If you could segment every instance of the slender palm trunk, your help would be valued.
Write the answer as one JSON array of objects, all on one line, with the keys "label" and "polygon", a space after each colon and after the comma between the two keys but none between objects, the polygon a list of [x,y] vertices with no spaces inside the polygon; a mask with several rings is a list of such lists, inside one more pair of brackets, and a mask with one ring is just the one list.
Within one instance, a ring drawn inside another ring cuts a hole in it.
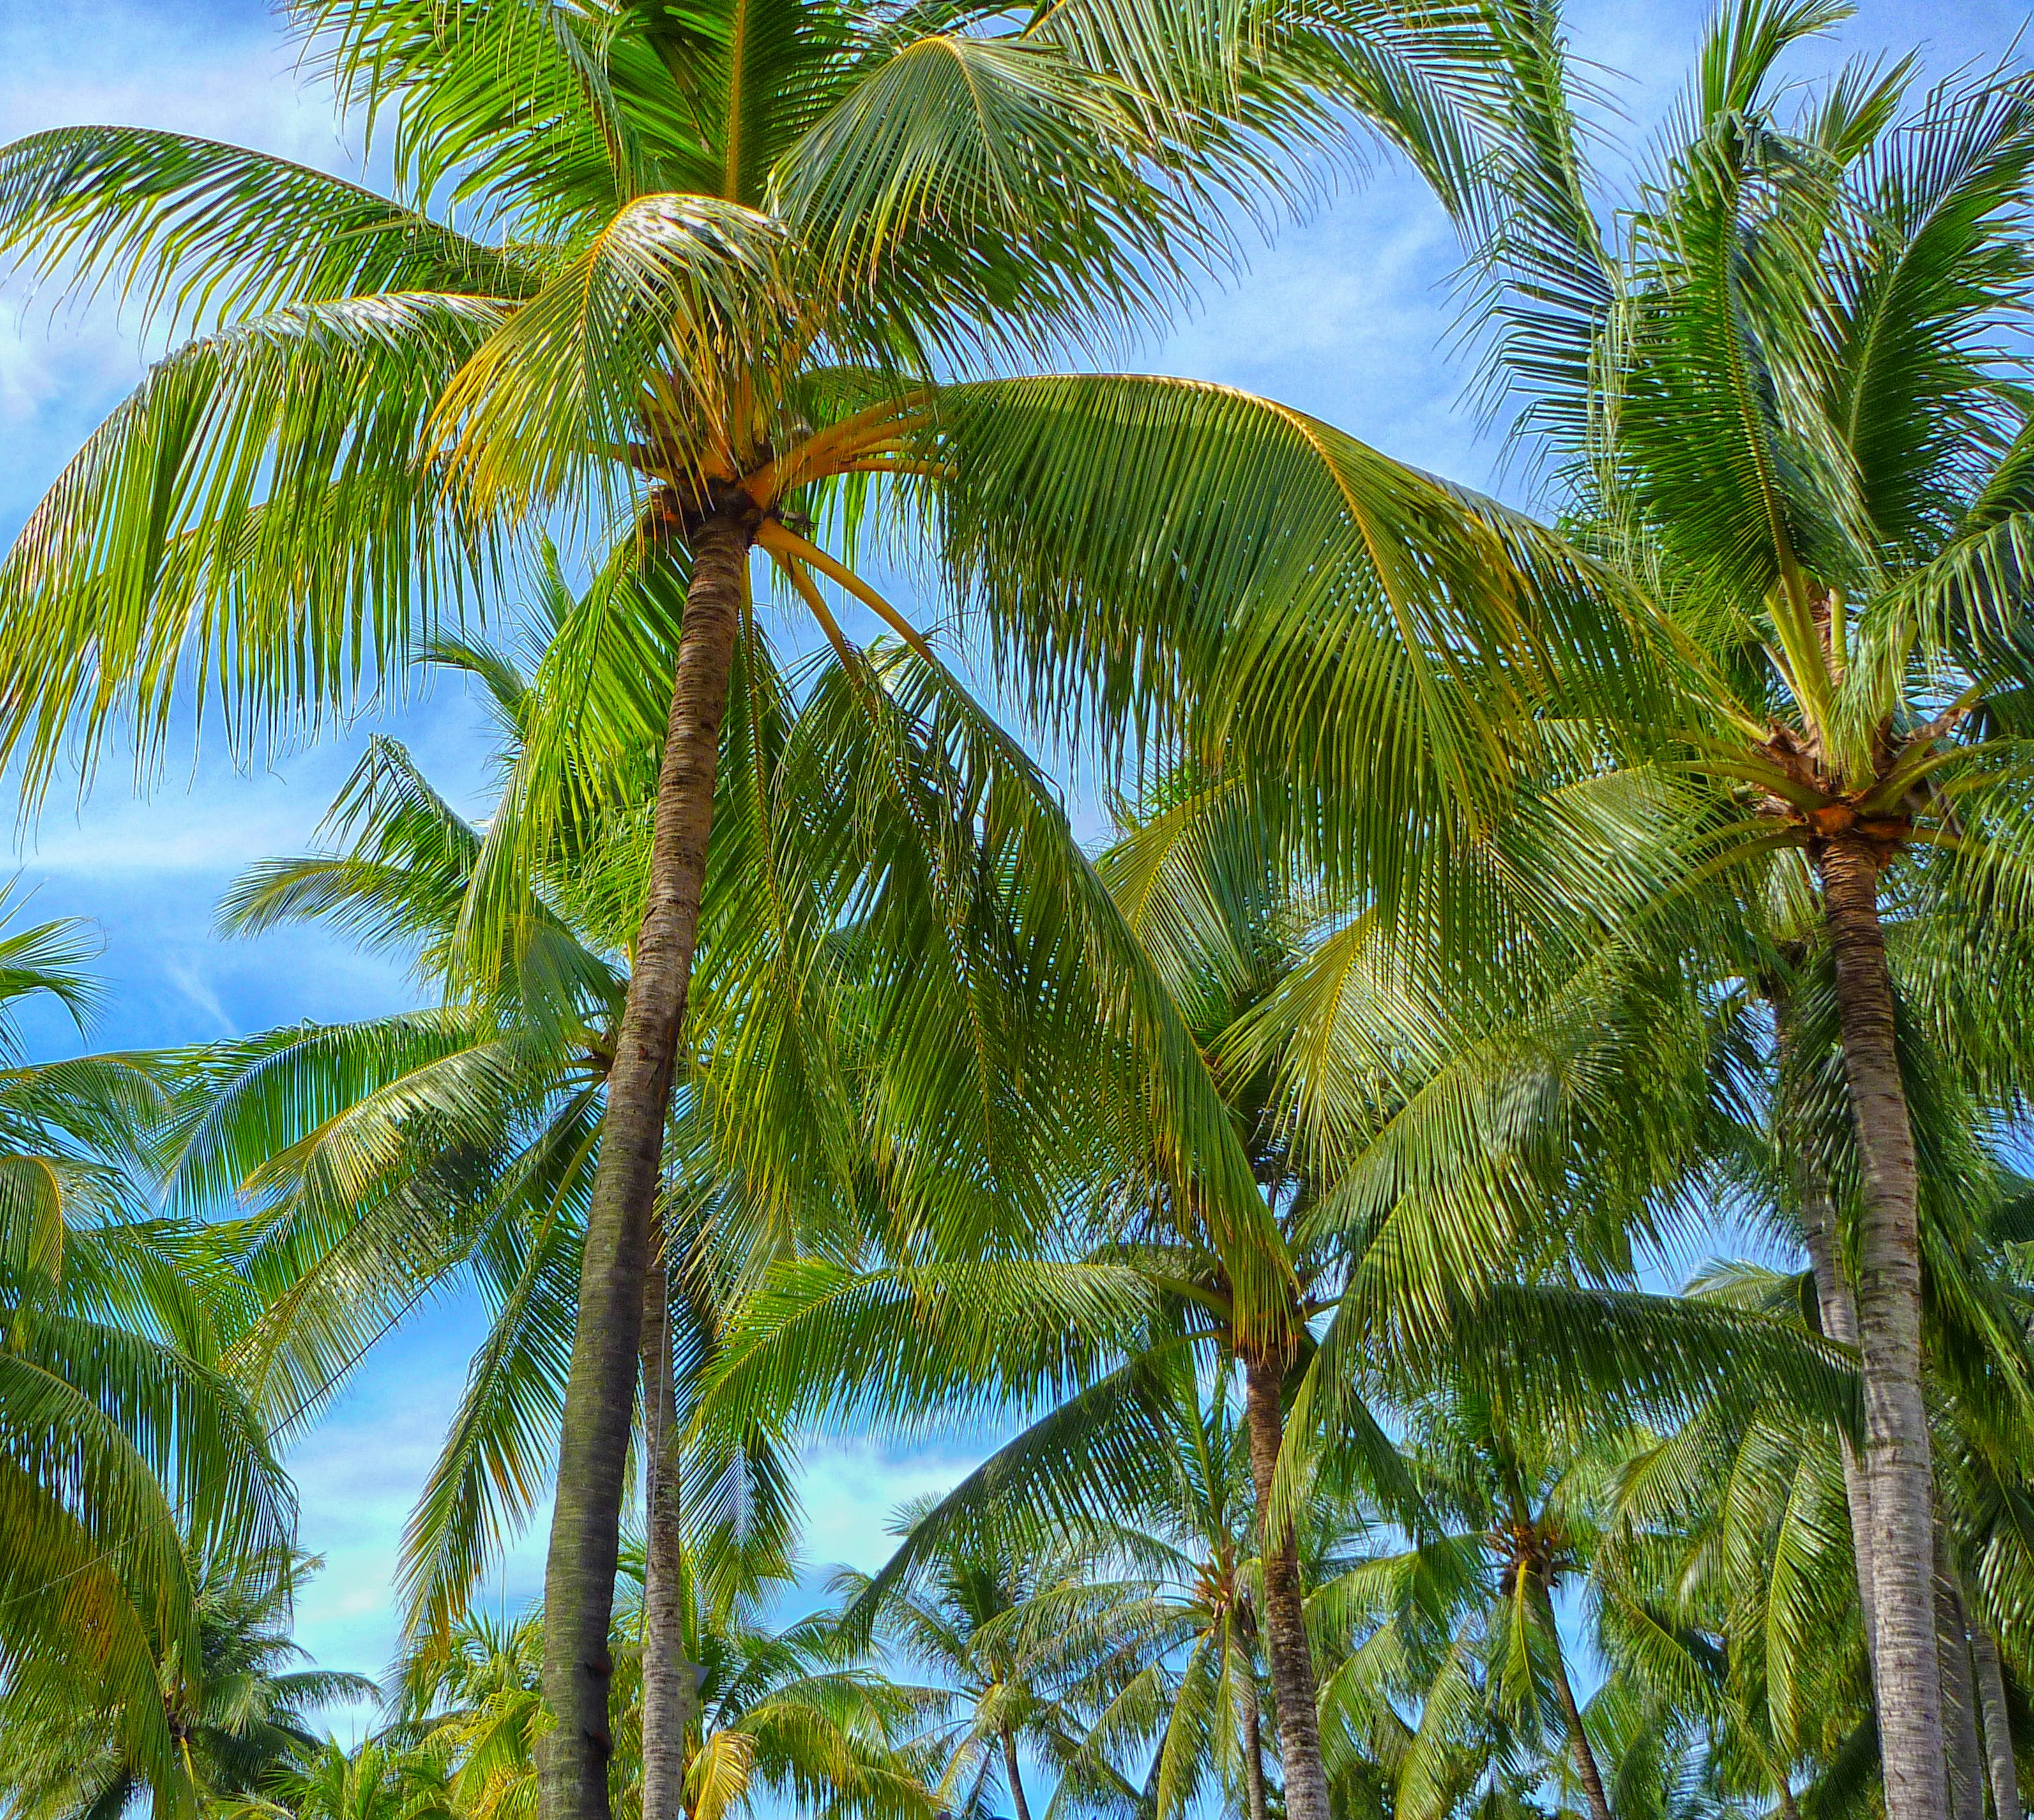
[{"label": "slender palm trunk", "polygon": [[641,1349],[644,1423],[647,1550],[643,1609],[641,1676],[642,1820],[682,1820],[685,1751],[696,1709],[697,1691],[692,1664],[685,1653],[681,1491],[673,1448],[677,1424],[670,1334],[669,1273],[664,1258],[655,1255],[646,1277]]},{"label": "slender palm trunk", "polygon": [[748,521],[718,514],[701,523],[690,538],[694,565],[683,618],[666,741],[658,779],[649,889],[609,1082],[602,1143],[588,1214],[546,1581],[545,1698],[557,1724],[546,1741],[539,1789],[542,1820],[610,1820],[610,1628],[641,1322],[643,1287],[671,1083],[694,951],[711,817],[715,772],[752,527]]},{"label": "slender palm trunk", "polygon": [[1246,1658],[1243,1686],[1245,1701],[1243,1716],[1248,1820],[1267,1820],[1268,1812],[1264,1772],[1260,1702],[1257,1695],[1254,1671]]},{"label": "slender palm trunk", "polygon": [[1877,906],[1878,857],[1862,842],[1832,841],[1819,856],[1826,923],[1834,956],[1840,1030],[1863,1176],[1857,1310],[1866,1409],[1865,1479],[1871,1519],[1874,1597],[1875,1676],[1888,1820],[1941,1820],[1949,1807],[1934,1610],[1931,1459],[1921,1375],[1921,1278],[1916,1158],[1895,1042],[1894,1007]]},{"label": "slender palm trunk", "polygon": [[1938,1510],[1936,1519],[1938,1653],[1940,1663],[1950,1795],[1950,1820],[1985,1820],[1984,1771],[1977,1727],[1977,1702],[1966,1616],[1958,1574]]},{"label": "slender palm trunk", "polygon": [[1972,1638],[1977,1691],[1983,1721],[1983,1738],[1995,1820],[2021,1820],[2025,1811],[2020,1791],[2002,1668],[1996,1639],[1982,1618],[1973,1614]]},{"label": "slender palm trunk", "polygon": [[[1853,1348],[1858,1344],[1855,1298],[1843,1268],[1838,1244],[1836,1208],[1826,1180],[1811,1160],[1797,1159],[1804,1240],[1816,1287],[1822,1331],[1829,1338]],[[1875,1599],[1869,1495],[1863,1464],[1849,1434],[1837,1437],[1859,1596],[1861,1619],[1869,1657],[1875,1655]]]},{"label": "slender palm trunk", "polygon": [[[1839,1343],[1855,1348],[1858,1342],[1856,1303],[1842,1260],[1837,1210],[1825,1174],[1784,1117],[1778,1122],[1781,1140],[1790,1155],[1802,1221],[1803,1243],[1810,1259],[1822,1333]],[[1874,1617],[1875,1608],[1868,1494],[1862,1462],[1848,1432],[1838,1436],[1862,1621],[1869,1658],[1875,1654]],[[1773,997],[1781,1094],[1790,1094],[1799,1056],[1796,1011],[1790,996],[1783,991]]]},{"label": "slender palm trunk", "polygon": [[1289,1522],[1272,1533],[1269,1524],[1272,1485],[1283,1439],[1283,1364],[1278,1357],[1259,1357],[1246,1363],[1246,1402],[1248,1447],[1260,1526],[1261,1571],[1264,1595],[1263,1632],[1274,1695],[1287,1820],[1330,1820],[1330,1799],[1318,1728],[1317,1688],[1304,1619],[1304,1599],[1295,1530]]},{"label": "slender palm trunk", "polygon": [[1024,1792],[1016,1740],[1012,1729],[1007,1724],[1000,1729],[1006,1777],[1015,1820],[1030,1820],[1028,1803]]},{"label": "slender palm trunk", "polygon": [[1593,1748],[1588,1739],[1581,1712],[1567,1672],[1551,1595],[1536,1573],[1532,1578],[1552,1642],[1552,1667],[1557,1697],[1563,1709],[1571,1746],[1592,1820],[1613,1820]]}]

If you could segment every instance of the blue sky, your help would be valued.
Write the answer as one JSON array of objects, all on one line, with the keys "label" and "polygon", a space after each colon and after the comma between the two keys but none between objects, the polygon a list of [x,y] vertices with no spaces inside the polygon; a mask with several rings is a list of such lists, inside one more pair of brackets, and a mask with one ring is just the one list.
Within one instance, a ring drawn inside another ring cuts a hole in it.
[{"label": "blue sky", "polygon": [[[409,1001],[400,973],[310,933],[223,944],[212,934],[212,907],[228,881],[253,860],[302,849],[366,735],[360,727],[301,752],[238,767],[217,751],[182,745],[145,799],[133,794],[129,767],[112,760],[84,801],[63,785],[10,856],[38,914],[88,917],[103,934],[100,972],[112,988],[93,1046],[186,1042],[298,1020],[365,1015]],[[1448,231],[1418,185],[1387,165],[1252,261],[1250,272],[1135,364],[1229,383],[1282,399],[1405,458],[1477,485],[1493,485],[1497,451],[1461,406],[1462,365],[1451,357],[1447,282],[1455,257]],[[276,21],[253,0],[0,0],[0,141],[51,126],[102,122],[147,124],[248,144],[358,177],[355,141],[336,125],[326,96],[301,79]],[[402,1518],[422,1480],[461,1379],[474,1324],[468,1310],[433,1309],[383,1349],[324,1425],[295,1451],[306,1543],[331,1563],[299,1612],[299,1635],[326,1664],[379,1672],[395,1640],[388,1580]],[[9,537],[96,419],[137,380],[149,351],[107,302],[55,310],[15,283],[0,287],[0,536]],[[855,1438],[814,1446],[808,1458],[809,1558],[872,1565],[882,1555],[884,1515],[901,1498],[950,1484],[973,1459],[965,1435],[904,1450]],[[1672,97],[1703,9],[1685,0],[1588,0],[1567,13],[1577,52],[1630,77],[1613,89],[1629,120],[1646,122]],[[2025,9],[1990,0],[1867,1],[1839,38],[1797,60],[1806,77],[1857,51],[1923,47],[1935,69],[1998,54],[2028,21]],[[443,788],[478,807],[486,782],[478,715],[458,690],[441,686],[373,724],[407,740]],[[508,1564],[507,1597],[519,1604],[541,1583],[542,1523]],[[31,1034],[44,1053],[77,1046],[77,1036],[54,1020],[37,1020]]]}]

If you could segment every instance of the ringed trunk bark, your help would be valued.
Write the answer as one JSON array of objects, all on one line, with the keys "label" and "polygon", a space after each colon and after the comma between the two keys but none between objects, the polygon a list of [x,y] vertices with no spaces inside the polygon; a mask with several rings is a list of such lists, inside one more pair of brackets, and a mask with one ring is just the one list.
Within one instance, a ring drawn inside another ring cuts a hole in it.
[{"label": "ringed trunk bark", "polygon": [[1875,1643],[1874,1668],[1888,1820],[1938,1820],[1950,1811],[1933,1597],[1933,1502],[1931,1450],[1921,1375],[1921,1274],[1915,1152],[1895,1042],[1894,1006],[1878,910],[1878,856],[1861,842],[1833,841],[1819,855],[1826,921],[1834,957],[1839,1027],[1863,1176],[1857,1312],[1865,1400],[1864,1476],[1871,1521]]},{"label": "ringed trunk bark", "polygon": [[[1792,1093],[1799,1059],[1796,1011],[1790,996],[1783,991],[1773,998],[1782,1109],[1778,1134],[1790,1157],[1802,1223],[1803,1243],[1809,1256],[1822,1332],[1829,1338],[1854,1349],[1858,1342],[1856,1304],[1842,1258],[1837,1210],[1824,1173],[1792,1129],[1785,1097]],[[1869,1661],[1875,1655],[1875,1605],[1868,1493],[1863,1465],[1848,1434],[1838,1435],[1862,1623]]]},{"label": "ringed trunk bark", "polygon": [[681,1487],[671,1450],[677,1427],[672,1364],[668,1266],[662,1255],[655,1254],[646,1277],[641,1349],[645,1438],[646,1570],[644,1590],[641,1672],[642,1820],[683,1820],[685,1757],[697,1706],[697,1684],[685,1651]]},{"label": "ringed trunk bark", "polygon": [[1979,1702],[1983,1713],[1984,1744],[1995,1820],[2021,1820],[2025,1811],[2018,1780],[2002,1668],[1996,1639],[1980,1615],[1972,1626],[1972,1651]]},{"label": "ringed trunk bark", "polygon": [[672,1078],[693,957],[711,825],[715,767],[753,523],[719,515],[704,520],[692,535],[692,573],[684,611],[667,734],[658,780],[648,892],[608,1085],[605,1123],[587,1222],[574,1343],[563,1412],[560,1466],[546,1570],[544,1696],[557,1724],[546,1741],[539,1785],[541,1820],[611,1820],[607,1769],[611,1751],[609,1637],[651,1226]]},{"label": "ringed trunk bark", "polygon": [[1263,1634],[1274,1696],[1287,1820],[1330,1820],[1330,1799],[1319,1733],[1316,1683],[1305,1627],[1303,1591],[1296,1535],[1290,1523],[1273,1533],[1267,1529],[1273,1481],[1282,1443],[1283,1362],[1276,1357],[1258,1357],[1246,1363],[1246,1415],[1249,1453],[1260,1526],[1261,1569],[1264,1593]]},{"label": "ringed trunk bark", "polygon": [[1569,1678],[1550,1593],[1535,1573],[1533,1578],[1552,1646],[1552,1670],[1557,1695],[1564,1715],[1572,1752],[1593,1820],[1613,1820],[1598,1766],[1584,1727],[1582,1717]]}]

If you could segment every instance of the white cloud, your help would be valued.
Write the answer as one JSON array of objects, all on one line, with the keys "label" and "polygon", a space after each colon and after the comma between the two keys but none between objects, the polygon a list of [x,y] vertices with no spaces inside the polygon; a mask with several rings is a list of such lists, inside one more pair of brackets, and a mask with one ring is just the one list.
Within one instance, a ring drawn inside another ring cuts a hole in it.
[{"label": "white cloud", "polygon": [[296,52],[267,10],[243,6],[228,14],[189,3],[86,6],[69,0],[44,0],[0,14],[0,133],[7,137],[76,124],[141,125],[256,145],[321,167],[334,167],[347,157],[325,91],[302,80]]},{"label": "white cloud", "polygon": [[945,1492],[979,1463],[986,1450],[970,1450],[952,1444],[905,1448],[859,1437],[810,1441],[803,1450],[801,1490],[807,1518],[802,1554],[816,1571],[840,1564],[872,1572],[894,1552],[895,1539],[889,1533],[889,1521],[899,1504],[927,1492]]}]

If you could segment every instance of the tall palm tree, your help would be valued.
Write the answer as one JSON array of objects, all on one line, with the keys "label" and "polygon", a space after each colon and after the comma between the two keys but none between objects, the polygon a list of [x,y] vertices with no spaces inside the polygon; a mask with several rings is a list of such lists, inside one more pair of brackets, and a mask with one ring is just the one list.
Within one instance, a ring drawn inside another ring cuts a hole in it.
[{"label": "tall palm tree", "polygon": [[[186,1096],[173,1150],[175,1194],[193,1203],[236,1192],[245,1210],[231,1233],[250,1304],[228,1357],[279,1427],[314,1416],[375,1342],[437,1291],[470,1279],[496,1317],[406,1540],[402,1572],[411,1637],[443,1636],[505,1532],[524,1518],[557,1424],[571,1339],[570,1297],[642,873],[656,756],[653,709],[672,658],[655,614],[602,627],[603,586],[575,598],[554,571],[537,615],[547,633],[527,674],[505,653],[469,641],[439,646],[431,659],[476,677],[498,719],[505,797],[486,830],[457,814],[392,742],[376,741],[327,820],[335,851],[257,867],[228,898],[229,925],[249,932],[308,916],[411,959],[440,1006],[345,1027],[289,1026],[181,1057]],[[1002,1083],[1013,1076],[1063,1109],[1089,1094],[1080,1046],[1028,1005],[1074,1002],[1060,925],[1023,927],[1026,906],[1059,901],[1079,925],[1083,866],[1034,773],[982,732],[963,698],[955,723],[918,711],[908,688],[890,686],[895,722],[875,741],[854,677],[824,666],[802,700],[753,647],[737,667],[714,874],[704,900],[689,1061],[673,1107],[658,1256],[646,1283],[643,1382],[650,1537],[643,1669],[646,1810],[663,1816],[692,1675],[679,1645],[669,1541],[688,1512],[737,1502],[752,1546],[787,1514],[765,1439],[751,1436],[730,1459],[685,1458],[673,1432],[712,1350],[716,1312],[755,1268],[809,1248],[850,1251],[870,1229],[952,1219],[950,1201],[1037,1226],[1053,1205],[1057,1125],[1034,1120]],[[573,796],[550,843],[510,845],[527,867],[512,895],[494,835],[548,785]],[[559,779],[531,764],[558,715],[569,715],[580,751],[630,755]],[[495,917],[510,931],[489,974],[456,966],[464,926]],[[805,791],[846,809],[835,820],[791,811]]]},{"label": "tall palm tree", "polygon": [[1957,77],[1902,114],[1910,66],[1856,67],[1782,119],[1778,60],[1842,15],[1828,0],[1744,0],[1720,15],[1615,242],[1605,237],[1552,9],[1526,5],[1503,15],[1515,70],[1512,150],[1486,216],[1497,379],[1522,429],[1555,452],[1562,502],[1657,639],[1677,703],[1619,734],[1625,746],[1708,782],[1715,799],[1715,835],[1691,861],[1712,871],[1791,851],[1811,869],[1836,973],[1842,1053],[1864,1171],[1856,1292],[1869,1419],[1861,1468],[1870,1515],[1874,1651],[1890,1812],[1897,1820],[1946,1811],[1941,1708],[1935,1672],[1929,1444],[1920,1368],[1921,1262],[1912,1127],[1898,1063],[1882,910],[1958,900],[2010,929],[2025,920],[2027,757],[2014,707],[2025,666],[2017,554],[2025,537],[2025,415],[2013,328],[2030,294],[2024,223],[2034,159],[2034,92],[2010,73]]},{"label": "tall palm tree", "polygon": [[[930,1511],[874,1583],[875,1598],[954,1526],[1012,1505],[1054,1519],[1149,1504],[1177,1439],[1165,1412],[1176,1372],[1240,1368],[1261,1576],[1257,1615],[1273,1692],[1286,1807],[1329,1799],[1299,1541],[1308,1499],[1360,1488],[1413,1524],[1420,1501],[1376,1407],[1445,1367],[1457,1380],[1504,1382],[1556,1407],[1671,1410],[1763,1373],[1839,1405],[1847,1389],[1840,1368],[1788,1324],[1637,1293],[1628,1287],[1632,1209],[1687,1167],[1686,1052],[1649,1034],[1663,1003],[1597,957],[1552,1002],[1503,1012],[1488,995],[1453,1002],[1414,966],[1383,918],[1349,916],[1268,846],[1248,790],[1181,779],[1099,863],[1131,927],[1209,1064],[1263,1192],[1256,1269],[1285,1278],[1289,1339],[1275,1343],[1245,1323],[1237,1255],[1120,1126],[1085,1134],[1094,1176],[1072,1204],[1094,1215],[1045,1250],[993,1256],[966,1233],[957,1258],[921,1251],[853,1267],[816,1259],[779,1271],[736,1311],[700,1420],[777,1424],[848,1412],[911,1423],[935,1400],[964,1409],[1004,1396],[1044,1406],[1036,1420]],[[1552,823],[1484,844],[1493,893],[1563,861]],[[1568,808],[1567,833],[1613,824],[1586,792]],[[1665,1001],[1677,1015],[1702,1015],[1683,987]]]},{"label": "tall palm tree", "polygon": [[[246,736],[315,716],[396,670],[418,623],[489,592],[522,526],[554,512],[624,551],[651,589],[686,606],[661,737],[651,866],[608,1093],[608,1125],[591,1203],[547,1585],[558,1743],[547,1760],[547,1814],[601,1814],[609,1613],[651,1205],[704,887],[728,678],[749,617],[749,553],[764,548],[830,640],[839,633],[814,577],[836,583],[923,647],[880,595],[806,534],[813,513],[943,482],[950,463],[910,447],[937,415],[926,381],[980,355],[1027,351],[1148,320],[1222,245],[1220,197],[1256,183],[1353,103],[1439,171],[1457,164],[1447,77],[1464,40],[1448,9],[1240,9],[1222,17],[1088,0],[1015,22],[995,8],[905,17],[824,1],[703,15],[640,0],[568,7],[526,0],[301,0],[292,13],[343,107],[392,125],[393,200],[259,154],[170,134],[74,128],[22,141],[0,163],[0,243],[92,286],[107,275],[178,317],[218,328],[172,353],[86,446],[27,526],[0,578],[0,662],[11,707],[0,741],[40,781],[73,726],[92,749],[126,712],[152,746],[182,678]],[[1350,512],[1338,461],[1286,413],[1255,417],[1262,509],[1298,478],[1330,514],[1386,525],[1473,577],[1492,546],[1446,490],[1394,469],[1364,475],[1368,506]],[[1101,432],[1166,394],[1147,385],[1086,407]],[[1070,673],[1035,615],[1018,632],[1043,677]],[[1204,500],[1226,487],[1207,471],[1177,477]]]}]

